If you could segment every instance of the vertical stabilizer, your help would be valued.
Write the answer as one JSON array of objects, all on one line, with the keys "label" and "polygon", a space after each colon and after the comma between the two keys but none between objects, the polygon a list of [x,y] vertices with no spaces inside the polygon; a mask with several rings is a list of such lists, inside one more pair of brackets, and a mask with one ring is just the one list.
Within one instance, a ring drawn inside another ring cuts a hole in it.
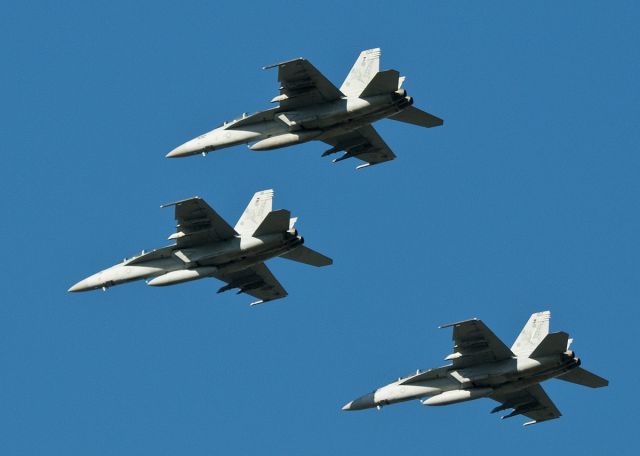
[{"label": "vertical stabilizer", "polygon": [[512,346],[511,350],[517,357],[528,357],[549,333],[549,329],[550,311],[545,311],[532,314],[528,321]]},{"label": "vertical stabilizer", "polygon": [[373,78],[379,71],[379,61],[381,53],[380,48],[366,50],[361,52],[359,57],[354,64],[351,70],[340,88],[341,92],[348,97],[358,97]]},{"label": "vertical stabilizer", "polygon": [[399,83],[399,73],[395,70],[385,70],[376,74],[362,91],[359,96],[362,98],[379,95],[388,94],[396,91]]},{"label": "vertical stabilizer", "polygon": [[274,192],[272,189],[265,190],[255,193],[252,199],[246,208],[244,212],[238,221],[235,227],[236,232],[242,235],[252,235],[260,225],[268,214],[272,211],[272,203]]},{"label": "vertical stabilizer", "polygon": [[282,209],[281,210],[273,211],[267,214],[255,231],[251,236],[255,237],[272,234],[286,233],[290,224],[290,211]]},{"label": "vertical stabilizer", "polygon": [[568,344],[569,336],[566,332],[562,332],[551,333],[544,337],[542,341],[529,356],[531,358],[536,358],[555,355],[563,353],[566,351]]}]

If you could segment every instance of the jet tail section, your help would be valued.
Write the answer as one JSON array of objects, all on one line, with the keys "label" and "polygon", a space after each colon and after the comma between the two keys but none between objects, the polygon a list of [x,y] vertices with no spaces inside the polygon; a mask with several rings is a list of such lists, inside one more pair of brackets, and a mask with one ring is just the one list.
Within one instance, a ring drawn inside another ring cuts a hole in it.
[{"label": "jet tail section", "polygon": [[537,347],[533,351],[529,356],[530,358],[534,358],[563,353],[567,350],[569,335],[565,332],[557,332],[548,334],[547,334]]},{"label": "jet tail section", "polygon": [[333,263],[332,259],[303,245],[302,245],[280,256],[283,258],[302,263],[318,267],[330,265]]},{"label": "jet tail section", "polygon": [[340,88],[341,92],[348,97],[358,97],[376,74],[379,72],[379,63],[381,52],[380,48],[366,50],[361,52],[345,80]]},{"label": "jet tail section", "polygon": [[281,209],[283,210],[272,211],[265,217],[252,235],[255,237],[263,235],[283,233],[289,229],[291,213],[287,210]]},{"label": "jet tail section", "polygon": [[387,71],[378,72],[371,80],[364,89],[360,95],[360,98],[368,97],[377,95],[388,94],[394,92],[398,89],[400,76],[398,71],[394,70],[385,70]]},{"label": "jet tail section", "polygon": [[272,203],[274,192],[272,189],[265,190],[255,193],[253,197],[235,226],[235,231],[242,235],[252,235],[265,218],[272,210]]},{"label": "jet tail section", "polygon": [[549,333],[549,329],[550,311],[545,311],[532,314],[528,321],[522,330],[510,350],[517,356],[522,357],[529,357],[529,356]]},{"label": "jet tail section", "polygon": [[609,381],[580,367],[573,369],[562,375],[555,378],[569,382],[574,383],[593,388],[596,388],[608,386]]}]

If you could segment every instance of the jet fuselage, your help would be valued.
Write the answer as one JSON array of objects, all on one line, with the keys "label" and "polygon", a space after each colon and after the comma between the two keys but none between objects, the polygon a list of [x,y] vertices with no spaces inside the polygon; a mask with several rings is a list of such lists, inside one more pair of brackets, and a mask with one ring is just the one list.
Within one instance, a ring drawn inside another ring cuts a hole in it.
[{"label": "jet fuselage", "polygon": [[407,96],[404,88],[392,93],[362,98],[345,98],[335,101],[318,104],[292,111],[284,111],[276,108],[256,114],[250,117],[237,119],[187,142],[171,151],[166,157],[180,157],[209,152],[241,144],[254,143],[249,149],[256,151],[269,150],[326,138],[351,131],[402,111],[413,104],[413,99]]},{"label": "jet fuselage", "polygon": [[213,242],[191,247],[182,248],[176,245],[161,248],[124,261],[97,273],[79,282],[70,288],[69,291],[86,291],[109,287],[137,280],[149,279],[148,284],[154,286],[162,286],[175,284],[207,277],[217,273],[229,273],[242,270],[288,252],[304,243],[304,239],[298,235],[295,229],[288,232],[255,237],[239,236],[223,241]]},{"label": "jet fuselage", "polygon": [[537,358],[516,358],[459,369],[451,365],[424,372],[419,372],[412,376],[400,379],[344,405],[343,410],[358,410],[386,405],[421,398],[424,405],[446,405],[486,397],[493,393],[505,393],[519,390],[560,375],[580,365],[580,361],[571,350],[562,354]]}]

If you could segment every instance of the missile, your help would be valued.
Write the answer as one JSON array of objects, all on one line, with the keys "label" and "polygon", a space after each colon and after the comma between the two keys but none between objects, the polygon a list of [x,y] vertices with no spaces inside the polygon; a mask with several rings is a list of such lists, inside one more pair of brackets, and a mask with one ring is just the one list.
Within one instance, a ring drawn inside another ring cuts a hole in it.
[{"label": "missile", "polygon": [[229,284],[224,286],[220,288],[217,292],[218,294],[221,293],[225,292],[237,287],[239,286],[233,283],[231,283]]},{"label": "missile", "polygon": [[218,268],[214,266],[203,267],[192,269],[187,269],[172,271],[154,278],[148,281],[147,284],[151,286],[164,286],[177,284],[202,278],[209,276],[218,270]]},{"label": "missile", "polygon": [[294,132],[286,133],[261,140],[250,146],[249,149],[256,151],[265,151],[309,141],[319,136],[323,132],[319,130],[301,130]]},{"label": "missile", "polygon": [[355,156],[348,152],[341,156],[331,161],[334,163],[336,163]]},{"label": "missile", "polygon": [[497,412],[509,409],[515,409],[524,405],[528,404],[531,400],[528,398],[524,398],[524,399],[512,401],[508,401],[492,409],[490,413],[497,413]]},{"label": "missile", "polygon": [[248,291],[260,288],[265,284],[265,282],[261,280],[242,286],[236,294],[246,293]]},{"label": "missile", "polygon": [[237,288],[241,290],[237,294],[241,293],[245,290],[255,289],[265,284],[263,280],[255,280],[254,281],[255,277],[250,277],[243,280],[237,280],[230,283],[220,288],[216,293],[221,293]]},{"label": "missile", "polygon": [[437,406],[446,405],[471,400],[481,397],[488,396],[494,390],[491,388],[474,388],[470,389],[466,389],[447,391],[421,401],[422,405]]},{"label": "missile", "polygon": [[363,145],[359,146],[352,147],[346,152],[341,156],[333,160],[332,162],[335,163],[345,160],[349,158],[355,157],[361,154],[366,150],[370,152],[374,152],[378,150],[378,148],[370,148],[367,150],[367,147]]},{"label": "missile", "polygon": [[540,406],[536,403],[532,404],[530,404],[517,409],[515,409],[510,413],[506,415],[501,417],[501,419],[505,419],[520,415],[526,413],[535,409],[539,407]]},{"label": "missile", "polygon": [[343,148],[339,147],[333,147],[322,153],[321,157],[325,157],[332,154],[339,152],[341,150],[343,150]]}]

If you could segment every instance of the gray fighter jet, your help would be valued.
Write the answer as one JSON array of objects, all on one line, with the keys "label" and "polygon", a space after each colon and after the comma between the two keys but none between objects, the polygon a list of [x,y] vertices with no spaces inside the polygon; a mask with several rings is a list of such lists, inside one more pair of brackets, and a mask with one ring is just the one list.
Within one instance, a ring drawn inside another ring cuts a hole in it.
[{"label": "gray fighter jet", "polygon": [[265,190],[255,194],[234,229],[204,201],[196,197],[160,207],[175,207],[176,231],[167,239],[176,240],[175,244],[133,257],[89,277],[72,286],[69,291],[74,292],[101,289],[124,283],[144,279],[152,286],[166,286],[208,277],[214,277],[228,284],[219,289],[218,293],[237,288],[239,293],[246,293],[258,299],[252,305],[286,297],[287,293],[263,262],[276,256],[319,267],[333,264],[331,259],[304,246],[304,240],[294,227],[297,218],[291,218],[288,210],[272,211],[273,190]]},{"label": "gray fighter jet", "polygon": [[453,361],[450,365],[413,374],[380,388],[345,405],[342,410],[360,410],[420,398],[422,405],[439,406],[487,397],[500,403],[491,413],[512,409],[503,419],[523,414],[532,419],[524,426],[558,418],[562,415],[538,383],[548,379],[554,378],[594,388],[608,386],[608,381],[581,368],[581,362],[569,348],[572,341],[566,332],[549,333],[550,311],[533,314],[510,349],[480,320],[474,319],[442,326],[453,327],[454,352],[444,359]]},{"label": "gray fighter jet", "polygon": [[280,94],[271,100],[279,106],[235,119],[172,150],[166,157],[181,157],[208,152],[236,145],[252,143],[250,149],[254,151],[264,151],[316,140],[323,141],[331,146],[322,156],[344,151],[343,155],[332,161],[336,162],[354,157],[366,162],[357,169],[395,159],[395,155],[371,125],[374,121],[387,118],[428,128],[443,125],[443,120],[413,107],[413,100],[401,86],[404,80],[396,70],[379,71],[380,49],[376,48],[361,53],[339,90],[306,59],[301,58],[264,67],[278,69],[278,79],[280,83]]}]

